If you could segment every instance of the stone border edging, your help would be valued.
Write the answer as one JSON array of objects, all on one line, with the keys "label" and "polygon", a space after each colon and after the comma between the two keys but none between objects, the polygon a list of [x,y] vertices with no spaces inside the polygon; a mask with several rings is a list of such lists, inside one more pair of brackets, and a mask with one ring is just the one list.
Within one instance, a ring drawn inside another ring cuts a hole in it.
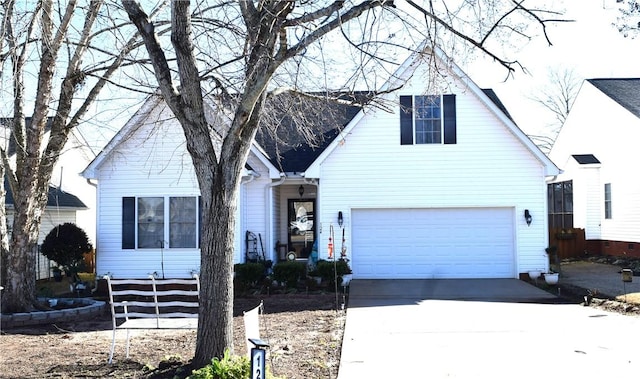
[{"label": "stone border edging", "polygon": [[6,314],[2,314],[0,318],[0,325],[4,328],[10,328],[34,325],[49,324],[60,322],[71,322],[84,320],[101,315],[106,311],[106,302],[94,300],[90,298],[63,298],[59,300],[71,300],[85,304],[79,307],[67,309],[47,311],[38,311],[22,313]]}]

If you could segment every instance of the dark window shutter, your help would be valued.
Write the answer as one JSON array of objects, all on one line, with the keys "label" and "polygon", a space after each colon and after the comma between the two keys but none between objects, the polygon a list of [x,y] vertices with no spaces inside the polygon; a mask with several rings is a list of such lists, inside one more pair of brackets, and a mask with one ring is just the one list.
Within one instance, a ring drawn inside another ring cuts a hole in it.
[{"label": "dark window shutter", "polygon": [[443,103],[444,125],[444,144],[456,144],[457,140],[456,133],[457,135],[456,126],[456,95],[451,94],[449,95],[443,95]]},{"label": "dark window shutter", "polygon": [[200,248],[202,231],[203,230],[202,215],[202,197],[198,195],[198,232],[197,247]]},{"label": "dark window shutter", "polygon": [[400,96],[400,123],[401,145],[409,145],[413,144],[413,127],[412,96]]},{"label": "dark window shutter", "polygon": [[135,249],[135,197],[122,197],[122,249]]}]

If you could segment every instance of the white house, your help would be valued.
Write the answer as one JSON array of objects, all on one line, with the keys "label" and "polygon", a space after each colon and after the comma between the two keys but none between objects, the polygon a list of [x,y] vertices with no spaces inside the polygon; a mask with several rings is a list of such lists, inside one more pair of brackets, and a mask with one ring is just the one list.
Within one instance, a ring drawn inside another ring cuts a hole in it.
[{"label": "white house", "polygon": [[[319,258],[328,258],[330,237],[335,255],[345,248],[356,278],[515,278],[527,271],[547,268],[546,178],[560,174],[558,169],[516,126],[492,90],[482,90],[440,51],[409,57],[382,90],[401,87],[398,91],[382,96],[387,107],[335,105],[335,113],[319,129],[324,138],[313,147],[284,123],[275,137],[261,129],[256,138],[242,179],[235,261],[240,262],[260,256],[277,261],[288,255],[303,260],[317,250]],[[109,272],[119,277],[141,277],[153,272],[169,277],[183,277],[198,269],[198,188],[179,124],[159,97],[153,95],[88,167],[83,175],[98,182],[97,273]],[[212,125],[225,124],[224,116],[217,116],[213,105],[209,113]]]},{"label": "white house", "polygon": [[640,136],[640,78],[585,79],[569,114],[558,136],[549,156],[564,172],[552,180],[549,187],[550,221],[552,226],[584,228],[589,252],[599,254],[640,256],[640,182],[629,172],[640,163],[640,158],[634,153]]}]

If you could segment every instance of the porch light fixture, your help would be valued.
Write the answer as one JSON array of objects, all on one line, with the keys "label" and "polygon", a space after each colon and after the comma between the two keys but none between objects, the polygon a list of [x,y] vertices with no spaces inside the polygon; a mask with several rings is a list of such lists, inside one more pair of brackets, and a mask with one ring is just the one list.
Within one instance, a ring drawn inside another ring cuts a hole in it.
[{"label": "porch light fixture", "polygon": [[527,208],[526,210],[525,208],[524,213],[524,217],[528,227],[529,226],[532,222],[532,216]]},{"label": "porch light fixture", "polygon": [[338,223],[339,227],[342,227],[343,225],[343,214],[340,210],[338,213]]},{"label": "porch light fixture", "polygon": [[300,185],[298,189],[298,192],[301,198],[303,195],[305,190],[304,189],[303,185]]}]

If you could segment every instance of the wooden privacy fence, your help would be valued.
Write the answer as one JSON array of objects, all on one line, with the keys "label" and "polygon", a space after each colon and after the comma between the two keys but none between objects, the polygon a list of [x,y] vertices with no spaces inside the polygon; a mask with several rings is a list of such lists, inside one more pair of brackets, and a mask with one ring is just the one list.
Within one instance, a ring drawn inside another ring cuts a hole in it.
[{"label": "wooden privacy fence", "polygon": [[84,271],[83,269],[84,272],[95,273],[96,253],[95,249],[92,249],[91,251],[84,254],[83,258],[85,266]]},{"label": "wooden privacy fence", "polygon": [[585,231],[584,229],[576,228],[555,228],[550,229],[549,242],[549,246],[557,246],[558,259],[575,258],[584,256],[586,248]]}]

